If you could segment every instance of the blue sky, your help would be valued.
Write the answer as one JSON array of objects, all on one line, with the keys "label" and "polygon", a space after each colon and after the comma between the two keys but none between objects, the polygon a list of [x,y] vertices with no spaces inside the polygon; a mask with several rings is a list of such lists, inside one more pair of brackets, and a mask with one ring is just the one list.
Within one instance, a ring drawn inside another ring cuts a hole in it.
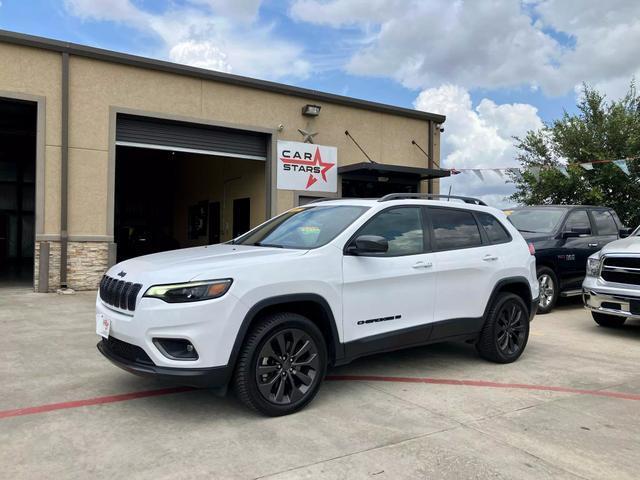
[{"label": "blue sky", "polygon": [[[580,83],[589,82],[615,99],[624,93],[631,78],[640,73],[640,62],[637,47],[640,43],[640,2],[628,0],[595,1],[535,0],[448,1],[444,0],[33,0],[0,0],[0,28],[261,78],[412,108],[418,108],[447,115],[442,151],[442,166],[459,168],[516,166],[512,136],[522,134],[562,115],[563,110],[574,112]],[[486,175],[483,181],[471,175],[460,175],[448,181],[457,193],[476,194],[503,206],[511,187],[497,176]]]}]

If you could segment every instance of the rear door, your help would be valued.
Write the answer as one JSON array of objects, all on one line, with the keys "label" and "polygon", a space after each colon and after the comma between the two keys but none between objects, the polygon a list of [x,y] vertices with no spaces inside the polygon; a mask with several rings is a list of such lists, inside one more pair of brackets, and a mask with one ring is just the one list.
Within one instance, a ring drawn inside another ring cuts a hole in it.
[{"label": "rear door", "polygon": [[437,336],[447,336],[468,333],[476,328],[483,315],[497,277],[502,269],[501,246],[489,244],[482,228],[478,223],[473,212],[469,210],[440,207],[428,207],[428,217],[431,227],[434,271],[437,276],[437,281],[434,320],[439,321],[450,321],[445,331]]},{"label": "rear door", "polygon": [[[388,208],[378,213],[353,236],[352,241],[359,235],[378,235],[387,239],[390,247],[385,254],[355,255],[345,253],[343,260],[343,320],[345,341],[350,342],[361,338],[387,334],[393,335],[404,329],[422,326],[431,322],[433,318],[433,301],[435,290],[435,277],[433,271],[432,254],[428,252],[428,240],[425,233],[424,207],[407,205]],[[428,339],[428,331],[416,332],[415,343]]]},{"label": "rear door", "polygon": [[586,272],[586,263],[589,256],[600,249],[600,241],[592,226],[591,221],[586,209],[577,209],[571,211],[567,216],[561,232],[570,232],[575,228],[585,228],[589,229],[589,234],[583,234],[578,237],[566,238],[558,255],[557,261],[558,269],[561,279],[563,289],[567,289],[580,288]]},{"label": "rear door", "polygon": [[595,233],[598,239],[598,249],[602,249],[606,244],[616,240],[619,238],[619,229],[610,210],[606,209],[593,209],[591,212],[592,222],[595,227]]}]

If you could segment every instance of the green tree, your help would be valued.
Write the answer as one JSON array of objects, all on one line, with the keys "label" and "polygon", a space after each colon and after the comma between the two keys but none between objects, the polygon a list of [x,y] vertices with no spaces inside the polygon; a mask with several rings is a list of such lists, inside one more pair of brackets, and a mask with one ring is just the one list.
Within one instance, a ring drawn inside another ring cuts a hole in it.
[{"label": "green tree", "polygon": [[[628,93],[621,99],[609,102],[604,95],[588,85],[584,84],[576,115],[565,112],[562,117],[536,131],[530,131],[522,138],[515,138],[522,173],[511,171],[510,176],[517,189],[510,199],[520,204],[530,205],[541,204],[579,204],[602,205],[614,208],[625,224],[634,227],[640,224],[640,160],[628,161],[629,177],[614,163],[595,163],[592,170],[585,170],[577,164],[599,160],[632,158],[640,155],[640,97],[632,80]],[[563,165],[567,167],[568,178],[556,168]],[[539,168],[539,175],[534,174]]]}]

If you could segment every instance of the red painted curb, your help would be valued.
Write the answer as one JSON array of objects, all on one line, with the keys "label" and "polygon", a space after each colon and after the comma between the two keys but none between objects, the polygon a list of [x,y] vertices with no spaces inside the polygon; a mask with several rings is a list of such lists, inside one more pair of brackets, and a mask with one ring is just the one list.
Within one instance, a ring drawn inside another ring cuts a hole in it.
[{"label": "red painted curb", "polygon": [[341,381],[361,381],[384,382],[411,383],[420,383],[440,385],[451,385],[481,387],[511,389],[518,389],[580,394],[630,400],[640,401],[640,394],[638,394],[600,390],[579,389],[566,387],[535,385],[511,383],[505,383],[474,380],[460,380],[431,378],[409,377],[396,377],[380,376],[358,375],[341,375],[331,376],[326,376],[326,380]]},{"label": "red painted curb", "polygon": [[[328,375],[325,380],[332,381],[359,381],[405,383],[416,383],[440,385],[448,385],[527,390],[579,394],[636,401],[640,401],[640,394],[627,393],[602,390],[577,389],[565,387],[507,383],[473,380],[461,380],[415,377],[400,377],[365,375]],[[0,411],[0,419],[43,413],[52,411],[119,402],[143,398],[188,392],[198,390],[191,387],[172,387],[162,389],[143,391],[64,402],[10,410]]]},{"label": "red painted curb", "polygon": [[65,402],[42,405],[11,410],[0,411],[0,419],[19,416],[41,413],[57,410],[67,409],[102,404],[119,402],[141,398],[165,395],[177,393],[181,393],[195,390],[194,388],[188,387],[174,387],[155,390],[143,391],[108,396],[98,397],[88,399]]}]

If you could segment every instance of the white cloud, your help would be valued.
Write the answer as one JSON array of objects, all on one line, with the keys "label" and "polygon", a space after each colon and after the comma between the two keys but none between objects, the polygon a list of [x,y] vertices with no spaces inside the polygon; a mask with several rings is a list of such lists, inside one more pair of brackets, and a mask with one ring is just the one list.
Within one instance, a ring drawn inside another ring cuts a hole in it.
[{"label": "white cloud", "polygon": [[424,1],[420,0],[295,0],[291,7],[291,14],[296,20],[338,28],[361,28],[361,42],[352,45],[352,57],[346,68],[350,73],[391,77],[411,88],[428,88],[450,82],[469,88],[540,87],[548,94],[564,94],[583,81],[605,84],[620,78],[628,79],[640,70],[637,46],[640,42],[640,3],[626,0],[587,0],[578,4],[564,0],[495,0],[491,2],[470,2],[443,0]]},{"label": "white cloud", "polygon": [[[534,106],[527,104],[498,104],[485,98],[474,108],[468,91],[462,87],[448,84],[437,88],[427,89],[421,92],[414,102],[415,109],[428,111],[445,112],[447,116],[445,131],[442,135],[441,167],[446,168],[509,168],[519,166],[515,160],[516,150],[513,144],[513,136],[523,136],[528,130],[537,129],[543,125]],[[446,194],[450,185],[454,194],[478,196],[484,199],[488,204],[500,207],[510,205],[504,198],[512,193],[513,187],[497,174],[491,171],[483,172],[484,180],[480,180],[477,176],[470,172],[454,176],[441,182],[441,191]]]},{"label": "white cloud", "polygon": [[129,0],[65,0],[69,12],[85,20],[109,21],[123,24],[158,37],[163,42],[165,54],[173,61],[203,68],[268,79],[305,78],[310,72],[310,63],[302,58],[303,48],[296,44],[279,39],[273,30],[273,25],[263,26],[256,23],[260,0],[244,0],[233,2],[218,0],[192,0],[185,6],[172,5],[163,13],[152,13],[144,10]]}]

